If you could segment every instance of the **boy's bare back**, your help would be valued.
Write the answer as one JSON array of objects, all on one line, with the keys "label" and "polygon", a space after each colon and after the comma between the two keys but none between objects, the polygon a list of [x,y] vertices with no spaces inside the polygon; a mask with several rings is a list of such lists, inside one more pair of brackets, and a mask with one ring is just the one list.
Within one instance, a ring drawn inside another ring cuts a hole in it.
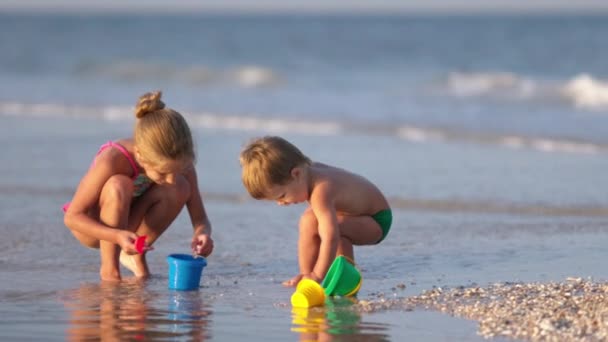
[{"label": "boy's bare back", "polygon": [[370,216],[382,210],[389,208],[389,204],[384,196],[376,186],[364,177],[343,169],[317,162],[313,162],[309,170],[312,178],[312,182],[310,192],[310,201],[313,202],[317,191],[327,191],[326,195],[333,199],[334,206],[336,213],[351,216]]}]

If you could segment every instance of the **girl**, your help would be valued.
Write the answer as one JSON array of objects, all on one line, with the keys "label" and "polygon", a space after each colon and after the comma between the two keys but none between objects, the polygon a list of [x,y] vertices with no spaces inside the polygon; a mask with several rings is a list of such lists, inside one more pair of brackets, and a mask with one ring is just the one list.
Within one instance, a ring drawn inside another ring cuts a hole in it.
[{"label": "girl", "polygon": [[[212,252],[211,225],[206,214],[198,187],[196,171],[194,167],[195,157],[192,138],[188,125],[180,113],[166,107],[161,100],[161,92],[152,92],[140,97],[135,110],[136,122],[133,138],[110,141],[101,146],[91,166],[80,182],[71,202],[64,207],[64,223],[84,246],[100,249],[101,262],[100,273],[101,280],[120,281],[119,261],[139,278],[150,275],[144,254],[174,220],[186,204],[194,231],[191,246],[194,253],[207,257]],[[138,236],[146,236],[146,246],[143,253],[138,255],[134,243]]]}]

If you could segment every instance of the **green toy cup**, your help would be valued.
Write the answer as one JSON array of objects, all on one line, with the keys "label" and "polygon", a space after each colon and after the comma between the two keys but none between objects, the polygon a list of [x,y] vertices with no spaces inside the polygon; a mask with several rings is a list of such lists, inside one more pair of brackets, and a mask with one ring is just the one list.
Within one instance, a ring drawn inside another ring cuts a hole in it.
[{"label": "green toy cup", "polygon": [[328,271],[322,283],[326,295],[331,296],[344,296],[342,297],[354,296],[359,290],[361,286],[362,280],[361,274],[354,264],[347,259],[346,257],[341,255],[335,258]]}]

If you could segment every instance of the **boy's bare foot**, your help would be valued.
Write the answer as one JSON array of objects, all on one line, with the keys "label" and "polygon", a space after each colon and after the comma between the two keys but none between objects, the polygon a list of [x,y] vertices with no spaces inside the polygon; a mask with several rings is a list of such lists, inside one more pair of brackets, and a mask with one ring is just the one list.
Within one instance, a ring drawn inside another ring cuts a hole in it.
[{"label": "boy's bare foot", "polygon": [[119,259],[120,263],[126,268],[130,270],[136,277],[145,277],[149,276],[149,272],[146,264],[142,256],[138,255],[138,256],[128,254],[121,250]]},{"label": "boy's bare foot", "polygon": [[292,287],[296,287],[297,285],[303,277],[303,275],[301,274],[295,276],[289,280],[283,282],[282,284],[283,286]]}]

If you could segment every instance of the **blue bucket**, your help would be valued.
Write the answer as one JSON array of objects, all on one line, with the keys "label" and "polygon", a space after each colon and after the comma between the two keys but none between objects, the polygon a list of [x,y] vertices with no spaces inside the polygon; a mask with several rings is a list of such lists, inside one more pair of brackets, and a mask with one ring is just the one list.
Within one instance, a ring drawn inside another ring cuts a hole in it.
[{"label": "blue bucket", "polygon": [[206,259],[201,257],[194,258],[193,256],[185,254],[172,254],[167,257],[167,261],[169,265],[169,270],[168,285],[169,289],[180,290],[194,290],[199,288],[200,281],[203,269],[207,264]]}]

